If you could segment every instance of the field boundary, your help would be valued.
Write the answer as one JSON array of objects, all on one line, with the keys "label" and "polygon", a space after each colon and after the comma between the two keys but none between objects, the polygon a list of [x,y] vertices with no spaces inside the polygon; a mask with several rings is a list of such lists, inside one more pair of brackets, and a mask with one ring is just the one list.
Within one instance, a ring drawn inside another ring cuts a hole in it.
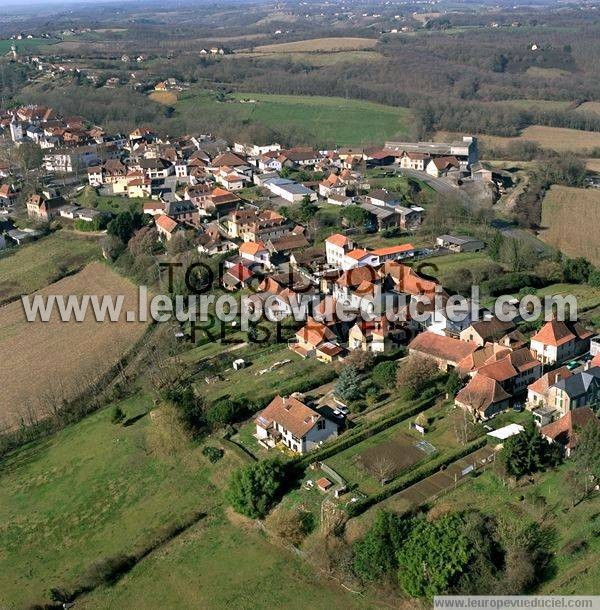
[{"label": "field boundary", "polygon": [[487,439],[484,437],[466,445],[459,450],[446,456],[441,459],[433,460],[420,468],[415,469],[408,476],[397,479],[380,492],[357,502],[346,507],[347,512],[351,517],[355,517],[392,496],[406,489],[437,472],[440,468],[444,468],[478,450],[487,445]]}]

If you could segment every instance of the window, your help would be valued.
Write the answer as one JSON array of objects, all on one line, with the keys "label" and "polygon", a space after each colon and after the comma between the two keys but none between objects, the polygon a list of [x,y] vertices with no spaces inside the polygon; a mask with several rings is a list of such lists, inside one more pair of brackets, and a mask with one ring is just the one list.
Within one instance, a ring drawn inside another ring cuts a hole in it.
[{"label": "window", "polygon": [[317,424],[317,428],[318,430],[322,430],[326,428],[326,423],[324,419],[320,419]]}]

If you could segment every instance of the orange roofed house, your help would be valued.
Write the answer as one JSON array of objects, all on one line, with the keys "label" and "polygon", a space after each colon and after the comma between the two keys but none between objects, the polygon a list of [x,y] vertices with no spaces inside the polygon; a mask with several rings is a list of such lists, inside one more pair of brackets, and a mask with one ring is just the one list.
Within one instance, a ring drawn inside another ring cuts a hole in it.
[{"label": "orange roofed house", "polygon": [[584,428],[588,426],[600,426],[600,421],[591,408],[587,407],[578,407],[568,412],[561,418],[541,428],[541,435],[550,442],[556,443],[562,446],[567,457],[570,457],[573,450],[577,445],[579,436]]},{"label": "orange roofed house", "polygon": [[430,332],[423,332],[416,336],[408,346],[410,355],[415,355],[427,358],[435,362],[440,370],[445,371],[457,368],[458,364],[479,348],[476,343],[466,341],[462,341],[449,337],[440,335]]},{"label": "orange roofed house", "polygon": [[160,215],[155,219],[156,227],[157,231],[160,237],[165,239],[169,241],[175,233],[183,227],[175,220],[166,215]]},{"label": "orange roofed house", "polygon": [[[526,387],[539,377],[541,373],[541,364],[527,347],[516,350],[500,349],[491,355],[484,365],[477,368],[474,376],[462,390],[456,395],[455,404],[469,411],[477,420],[486,420],[507,409],[513,396],[521,395]],[[486,348],[479,351],[485,352]]]},{"label": "orange roofed house", "polygon": [[335,358],[341,356],[343,350],[337,343],[337,339],[333,331],[324,324],[309,317],[306,325],[296,332],[296,342],[290,343],[290,348],[298,354],[305,358],[314,355],[318,359],[325,362],[330,362]]},{"label": "orange roofed house", "polygon": [[593,334],[577,322],[561,322],[554,319],[545,323],[542,327],[531,339],[531,348],[543,364],[551,364],[560,363],[582,354],[589,348],[590,340]]},{"label": "orange roofed house", "polygon": [[303,454],[317,447],[322,443],[338,435],[338,424],[321,415],[319,412],[293,397],[282,397],[277,395],[265,409],[257,415],[255,420],[256,426],[255,436],[260,443],[267,447],[273,447],[280,443],[297,453]]}]

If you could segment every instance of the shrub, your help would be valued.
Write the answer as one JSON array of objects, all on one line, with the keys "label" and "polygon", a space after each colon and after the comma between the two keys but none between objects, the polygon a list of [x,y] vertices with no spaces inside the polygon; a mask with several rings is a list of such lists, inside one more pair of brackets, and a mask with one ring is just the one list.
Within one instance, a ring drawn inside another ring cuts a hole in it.
[{"label": "shrub", "polygon": [[222,458],[224,453],[223,449],[212,446],[207,446],[203,448],[202,453],[204,456],[208,458],[211,463],[215,463]]},{"label": "shrub", "polygon": [[236,511],[251,518],[260,518],[264,517],[281,496],[285,470],[279,459],[275,458],[247,465],[234,471],[231,477],[227,494],[228,500]]},{"label": "shrub", "polygon": [[372,379],[375,384],[381,388],[390,389],[394,387],[396,383],[397,365],[396,361],[390,361],[386,362],[381,362],[374,367],[372,375]]},{"label": "shrub", "polygon": [[123,422],[125,420],[126,416],[120,405],[116,405],[113,410],[111,417],[111,422],[114,424],[119,424]]}]

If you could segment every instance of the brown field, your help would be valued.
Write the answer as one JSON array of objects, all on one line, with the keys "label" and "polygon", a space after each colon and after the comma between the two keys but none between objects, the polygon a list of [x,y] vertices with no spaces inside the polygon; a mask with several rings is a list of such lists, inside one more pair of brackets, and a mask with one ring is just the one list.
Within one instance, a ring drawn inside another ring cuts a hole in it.
[{"label": "brown field", "polygon": [[531,77],[538,78],[551,79],[555,79],[570,75],[568,71],[555,68],[542,68],[533,66],[526,69],[526,74]]},{"label": "brown field", "polygon": [[177,103],[178,98],[176,93],[168,91],[152,91],[148,97],[152,100],[162,105],[171,106]]},{"label": "brown field", "polygon": [[577,110],[582,112],[600,114],[600,102],[595,102],[589,101],[591,102],[586,102],[580,105]]},{"label": "brown field", "polygon": [[[535,125],[526,128],[519,137],[511,137],[491,136],[479,133],[478,137],[487,147],[496,148],[501,148],[513,141],[525,140],[536,142],[539,146],[561,152],[573,151],[578,152],[585,152],[596,147],[600,147],[600,132],[593,132],[571,129]],[[453,134],[441,131],[436,133],[435,139],[442,142],[449,137],[454,137],[459,134]]]},{"label": "brown field", "polygon": [[583,256],[596,265],[600,265],[600,240],[598,239],[597,228],[600,224],[600,190],[573,188],[553,185],[544,199],[542,207],[542,228],[539,237],[545,242],[559,249],[571,257]]},{"label": "brown field", "polygon": [[373,62],[382,60],[384,57],[381,53],[371,50],[353,50],[351,51],[319,52],[276,52],[267,54],[259,52],[248,52],[236,53],[232,55],[225,55],[224,58],[228,58],[235,59],[240,57],[279,58],[284,58],[293,61],[312,65],[318,67],[332,65],[343,62]]},{"label": "brown field", "polygon": [[[63,399],[73,398],[110,369],[144,333],[147,324],[134,322],[95,322],[90,314],[83,322],[61,322],[54,313],[49,322],[26,322],[22,302],[17,301],[0,309],[0,360],[3,364],[2,373],[2,391],[0,395],[0,428],[13,428],[23,423],[28,424],[47,416],[55,405]],[[137,290],[133,284],[119,275],[104,263],[90,263],[78,273],[58,281],[37,293],[44,295],[94,294],[101,295],[125,295],[123,310],[137,309]]]},{"label": "brown field", "polygon": [[415,439],[401,431],[388,441],[371,447],[362,452],[358,457],[358,463],[373,476],[378,479],[381,478],[382,469],[386,471],[385,478],[392,479],[401,472],[411,467],[426,455],[425,452],[415,446]]},{"label": "brown field", "polygon": [[589,171],[594,172],[600,172],[600,159],[588,159],[586,162],[586,167]]},{"label": "brown field", "polygon": [[254,48],[254,52],[269,53],[320,52],[327,52],[357,50],[371,49],[377,45],[378,41],[377,39],[345,37],[347,38],[326,38],[314,39],[285,43],[273,44],[258,46]]}]

